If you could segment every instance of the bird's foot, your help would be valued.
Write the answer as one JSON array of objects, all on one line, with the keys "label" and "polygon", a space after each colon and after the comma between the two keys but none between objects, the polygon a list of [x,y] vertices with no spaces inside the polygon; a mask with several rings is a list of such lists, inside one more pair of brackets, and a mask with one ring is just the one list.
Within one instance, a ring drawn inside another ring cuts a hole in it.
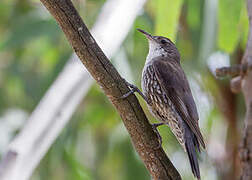
[{"label": "bird's foot", "polygon": [[163,123],[154,123],[153,125],[152,123],[152,128],[153,130],[156,134],[158,138],[159,144],[158,146],[153,149],[157,149],[161,148],[162,144],[162,138],[159,132],[158,131],[157,127],[165,124]]},{"label": "bird's foot", "polygon": [[138,89],[138,87],[132,84],[131,84],[125,80],[126,85],[130,88],[130,91],[125,94],[124,95],[120,97],[120,99],[124,99],[131,95],[132,94],[136,92],[138,92],[149,105],[151,103],[149,99]]}]

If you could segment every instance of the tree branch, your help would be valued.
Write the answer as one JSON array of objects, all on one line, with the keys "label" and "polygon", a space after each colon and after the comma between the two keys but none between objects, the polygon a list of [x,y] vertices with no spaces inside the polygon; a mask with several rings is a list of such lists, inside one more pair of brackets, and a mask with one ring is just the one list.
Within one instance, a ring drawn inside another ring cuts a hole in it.
[{"label": "tree branch", "polygon": [[216,76],[221,77],[227,76],[227,75],[231,76],[235,76],[247,74],[247,73],[249,73],[247,72],[252,70],[252,65],[243,64],[239,65],[234,65],[230,67],[224,67],[216,69]]},{"label": "tree branch", "polygon": [[220,68],[216,70],[216,75],[220,76],[231,75],[238,76],[233,78],[231,82],[231,87],[233,90],[233,92],[237,92],[241,89],[243,93],[246,105],[245,125],[242,143],[240,151],[240,158],[242,165],[242,169],[241,180],[250,180],[252,177],[252,70],[251,72],[252,66],[252,0],[247,0],[247,5],[249,20],[249,35],[246,50],[244,56],[243,56],[241,65],[237,65],[229,67]]},{"label": "tree branch", "polygon": [[[0,164],[0,180],[25,180],[30,178],[34,170],[64,127],[69,121],[76,108],[83,99],[89,88],[94,83],[92,78],[85,68],[83,68],[76,54],[73,54],[66,64],[63,69],[47,91],[28,119],[24,126],[11,142],[7,148],[6,152],[2,157]],[[145,0],[107,0],[104,4],[96,21],[91,31],[97,39],[101,42],[101,46],[109,58],[118,50],[129,31],[134,21],[145,2]],[[111,42],[110,39],[114,37],[114,33],[109,30],[118,27],[123,27],[123,29],[119,32],[117,32],[117,38]],[[109,10],[116,6],[116,10],[114,12]],[[126,18],[128,19],[123,21],[120,20]],[[121,19],[118,18],[119,15]]]},{"label": "tree branch", "polygon": [[129,91],[129,89],[124,82],[122,78],[98,46],[80,17],[70,0],[41,0],[41,1],[58,22],[77,55],[93,77],[101,87],[118,111],[130,135],[135,148],[139,154],[150,173],[153,179],[181,179],[181,177],[168,158],[162,148],[155,149],[158,145],[158,139],[147,119],[136,97],[133,95],[124,100],[117,99]]},{"label": "tree branch", "polygon": [[[241,179],[244,180],[250,180],[252,177],[252,71],[249,71],[244,77],[242,80],[242,90],[245,100],[246,104],[246,108],[245,127],[243,141],[241,149],[241,159],[243,172],[242,173]],[[250,27],[246,50],[243,59],[242,63],[245,64],[252,64],[252,0],[247,0],[247,5],[249,20],[249,27]]]}]

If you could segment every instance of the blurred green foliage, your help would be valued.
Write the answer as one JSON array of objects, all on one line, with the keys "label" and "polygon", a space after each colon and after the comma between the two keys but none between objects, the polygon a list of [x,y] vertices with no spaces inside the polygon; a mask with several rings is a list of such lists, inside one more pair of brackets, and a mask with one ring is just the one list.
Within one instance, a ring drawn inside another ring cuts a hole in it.
[{"label": "blurred green foliage", "polygon": [[227,52],[231,53],[234,50],[238,40],[239,36],[240,33],[238,28],[242,6],[242,4],[246,2],[243,0],[238,1],[234,0],[220,0],[219,3],[218,16],[219,14],[218,20],[219,18],[219,28],[218,41],[219,47]]},{"label": "blurred green foliage", "polygon": [[[71,55],[72,50],[58,25],[38,0],[1,0],[0,7],[0,115],[12,108],[18,108],[30,114],[57,76]],[[77,180],[81,179],[90,180],[99,179],[122,180],[141,180],[150,179],[148,173],[132,146],[129,138],[120,118],[111,104],[103,94],[97,85],[93,85],[88,94],[83,100],[70,121],[35,171],[32,179],[50,180],[65,179]],[[148,42],[135,28],[141,28],[153,34],[167,36],[175,42],[181,54],[181,61],[187,75],[197,84],[203,95],[195,99],[200,113],[200,120],[203,133],[207,142],[211,137],[213,122],[224,119],[216,103],[215,97],[221,98],[219,84],[209,71],[207,64],[207,59],[198,59],[201,47],[206,43],[202,41],[203,27],[204,15],[206,10],[204,5],[208,0],[159,0],[147,2],[143,12],[137,17],[131,30],[121,48],[126,54],[133,73],[137,86],[140,86],[141,71],[145,61],[145,57],[148,52]],[[213,46],[215,51],[224,51],[232,57],[236,57],[237,49],[243,50],[246,43],[248,31],[248,21],[245,0],[219,0],[219,4],[213,7],[218,9],[217,24],[211,24],[216,30],[215,37],[209,37],[215,40]],[[168,127],[161,127],[160,131],[163,139],[165,149],[177,168],[185,179],[192,179],[187,158]],[[105,0],[87,0],[83,1],[73,1],[88,27],[91,28],[95,21]],[[200,163],[203,179],[217,179],[216,168],[205,152]],[[150,120],[155,121],[147,109],[143,100],[139,98]],[[208,104],[201,100],[203,96],[208,99]],[[242,119],[242,113],[238,113],[238,119]],[[181,165],[187,164],[184,169]],[[240,107],[239,111],[244,110]]]},{"label": "blurred green foliage", "polygon": [[183,0],[157,0],[155,3],[157,7],[156,6],[155,12],[156,10],[156,15],[155,24],[156,22],[155,29],[155,33],[159,35],[168,37],[173,41],[175,40],[178,27],[179,20],[181,9],[183,2]]}]

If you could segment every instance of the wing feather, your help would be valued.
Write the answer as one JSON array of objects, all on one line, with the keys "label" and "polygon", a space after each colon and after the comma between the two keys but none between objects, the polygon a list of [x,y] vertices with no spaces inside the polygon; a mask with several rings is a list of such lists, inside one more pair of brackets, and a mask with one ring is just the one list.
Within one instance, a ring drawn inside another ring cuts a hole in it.
[{"label": "wing feather", "polygon": [[[201,133],[198,124],[198,115],[195,103],[193,99],[189,84],[183,71],[179,63],[180,62],[175,61],[171,59],[167,60],[168,59],[161,60],[161,62],[160,59],[158,61],[154,60],[153,63],[153,68],[158,80],[161,87],[166,94],[170,99],[173,104],[181,117],[188,125],[199,141],[203,148],[205,148],[205,144]],[[169,58],[167,57],[162,57],[165,58]]]}]

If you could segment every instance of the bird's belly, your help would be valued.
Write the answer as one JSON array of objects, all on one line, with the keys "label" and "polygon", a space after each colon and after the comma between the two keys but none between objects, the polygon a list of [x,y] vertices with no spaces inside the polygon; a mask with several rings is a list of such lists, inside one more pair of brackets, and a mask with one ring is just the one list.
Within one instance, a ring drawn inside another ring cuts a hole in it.
[{"label": "bird's belly", "polygon": [[184,130],[181,124],[181,119],[169,98],[162,90],[151,65],[146,67],[145,66],[142,76],[142,87],[144,95],[150,100],[151,104],[147,104],[150,111],[153,115],[155,117],[160,121],[168,125],[171,129],[173,133],[176,137],[181,145],[184,147],[184,141],[183,132]]},{"label": "bird's belly", "polygon": [[150,100],[151,104],[148,104],[149,109],[155,117],[157,117],[159,120],[167,122],[166,118],[171,119],[173,115],[172,110],[172,104],[170,100],[163,91],[158,81],[151,65],[150,65],[146,67],[145,66],[142,76],[142,89],[145,96]]}]

